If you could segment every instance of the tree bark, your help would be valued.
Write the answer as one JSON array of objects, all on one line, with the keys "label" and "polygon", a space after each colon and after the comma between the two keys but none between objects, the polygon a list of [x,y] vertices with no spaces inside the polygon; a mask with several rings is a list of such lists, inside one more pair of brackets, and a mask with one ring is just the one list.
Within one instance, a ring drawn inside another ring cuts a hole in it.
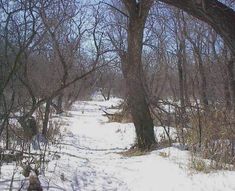
[{"label": "tree bark", "polygon": [[185,70],[183,70],[183,65],[185,65],[185,59],[183,59],[183,54],[185,47],[185,42],[183,41],[179,43],[179,48],[177,56],[178,56],[177,68],[178,68],[179,85],[179,89],[180,107],[180,114],[181,132],[181,141],[183,145],[185,145],[184,134],[184,129],[186,126],[186,116],[185,99],[185,82],[184,78],[185,74]]},{"label": "tree bark", "polygon": [[233,59],[232,57],[227,66],[228,68],[229,78],[229,82],[231,83],[229,83],[231,91],[232,105],[234,113],[235,113],[235,79],[234,70],[235,66],[234,68],[234,63],[235,61]]},{"label": "tree bark", "polygon": [[197,61],[198,68],[200,79],[199,83],[200,85],[200,91],[199,89],[200,96],[200,100],[204,107],[204,109],[208,109],[209,101],[208,102],[207,89],[207,83],[205,71],[203,65],[203,61],[201,56],[201,52],[200,49],[193,40],[189,37],[187,37],[188,39],[191,43],[192,44],[195,57],[196,63]]},{"label": "tree bark", "polygon": [[201,85],[200,89],[201,93],[200,92],[201,96],[201,101],[203,104],[204,108],[207,108],[209,104],[207,94],[207,82],[205,72],[203,65],[203,60],[202,62],[201,54],[200,54],[198,49],[194,51],[196,51],[196,54],[198,58],[198,66],[200,78],[200,87]]},{"label": "tree bark", "polygon": [[124,0],[123,1],[129,13],[128,34],[128,39],[127,62],[122,62],[122,68],[127,87],[128,105],[131,111],[132,116],[135,127],[137,138],[137,145],[139,149],[144,150],[150,150],[155,143],[154,128],[153,122],[148,105],[146,98],[146,94],[144,86],[144,80],[143,68],[141,58],[142,54],[143,40],[144,27],[149,10],[153,2],[152,0],[139,1],[141,2],[137,3],[136,1]]},{"label": "tree bark", "polygon": [[59,95],[57,100],[56,113],[59,114],[63,113],[63,105],[62,107],[63,103],[63,98],[64,96],[62,91]]},{"label": "tree bark", "polygon": [[45,111],[43,123],[42,136],[43,134],[46,138],[47,132],[49,119],[50,109],[51,104],[52,100],[50,99],[49,98],[46,102],[46,106]]},{"label": "tree bark", "polygon": [[231,97],[229,85],[230,83],[229,84],[229,79],[226,79],[228,78],[226,75],[224,82],[224,90],[225,104],[226,108],[231,111],[232,109]]}]

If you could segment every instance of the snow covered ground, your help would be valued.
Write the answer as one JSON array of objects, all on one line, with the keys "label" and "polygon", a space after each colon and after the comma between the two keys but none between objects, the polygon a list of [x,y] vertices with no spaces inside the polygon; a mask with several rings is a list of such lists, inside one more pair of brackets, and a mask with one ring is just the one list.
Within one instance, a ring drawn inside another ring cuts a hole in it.
[{"label": "snow covered ground", "polygon": [[[45,175],[40,175],[40,180],[45,190],[55,191],[60,190],[71,191],[69,190],[84,191],[157,191],[228,191],[235,191],[235,172],[229,171],[218,171],[205,174],[196,172],[189,169],[190,156],[188,152],[180,150],[176,147],[172,147],[154,151],[146,155],[141,156],[125,157],[118,153],[129,148],[134,143],[135,135],[133,124],[108,123],[108,119],[104,116],[102,110],[118,103],[120,99],[112,99],[109,101],[83,101],[77,102],[69,113],[70,115],[62,118],[69,124],[63,127],[63,142],[53,149],[57,152],[58,157],[50,161],[45,171]],[[0,190],[9,190],[9,186],[13,171],[17,171],[14,177],[15,180],[13,186],[17,191],[24,179],[20,173],[20,169],[15,169],[14,164],[2,165],[2,173],[0,177]],[[160,127],[156,129],[158,138],[163,131]],[[28,186],[25,184],[22,190]]]}]

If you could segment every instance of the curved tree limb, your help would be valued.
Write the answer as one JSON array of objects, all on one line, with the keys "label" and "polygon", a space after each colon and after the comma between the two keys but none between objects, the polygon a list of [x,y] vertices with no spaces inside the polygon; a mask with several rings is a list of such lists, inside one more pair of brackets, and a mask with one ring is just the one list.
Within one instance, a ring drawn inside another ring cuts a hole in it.
[{"label": "curved tree limb", "polygon": [[214,28],[215,31],[223,38],[227,45],[230,49],[234,57],[235,57],[235,11],[231,8],[229,7],[217,0],[164,0],[158,0],[165,3],[176,7],[201,20],[207,23]]}]

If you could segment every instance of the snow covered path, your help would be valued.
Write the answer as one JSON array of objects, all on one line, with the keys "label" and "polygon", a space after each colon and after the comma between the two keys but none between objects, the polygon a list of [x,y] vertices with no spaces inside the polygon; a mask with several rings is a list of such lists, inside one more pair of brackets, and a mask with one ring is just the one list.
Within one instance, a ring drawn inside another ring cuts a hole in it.
[{"label": "snow covered path", "polygon": [[[60,157],[50,162],[45,172],[45,176],[40,176],[40,180],[45,190],[56,191],[61,190],[70,191],[70,190],[83,191],[171,191],[235,191],[235,172],[216,172],[207,174],[191,172],[188,167],[190,156],[187,151],[182,151],[173,147],[152,152],[144,156],[126,157],[119,154],[119,152],[127,149],[133,144],[135,137],[134,129],[132,124],[108,123],[106,117],[102,116],[102,109],[105,109],[118,102],[117,98],[107,102],[101,101],[77,102],[69,113],[69,117],[63,117],[68,123],[63,133],[64,137],[63,142],[57,149],[58,154]],[[163,157],[162,153],[166,153],[167,157]],[[2,187],[0,182],[0,191]]]},{"label": "snow covered path", "polygon": [[[54,162],[56,164],[49,166],[56,166],[52,172],[50,180],[50,175],[47,176],[49,183],[50,190],[71,190],[94,191],[115,191],[125,191],[129,190],[134,191],[205,191],[235,191],[235,172],[223,172],[206,174],[200,173],[193,173],[188,169],[189,155],[187,151],[181,151],[176,148],[170,148],[159,151],[154,151],[150,154],[144,156],[128,157],[124,157],[117,153],[128,148],[134,142],[135,136],[133,125],[131,124],[107,123],[107,118],[103,116],[102,108],[109,107],[118,100],[113,100],[109,102],[80,102],[73,108],[71,121],[71,125],[68,127],[68,131],[64,141],[65,144],[62,150],[65,154],[59,160]],[[163,157],[159,155],[163,152],[167,153],[169,157]],[[64,176],[64,182],[60,179]]]}]

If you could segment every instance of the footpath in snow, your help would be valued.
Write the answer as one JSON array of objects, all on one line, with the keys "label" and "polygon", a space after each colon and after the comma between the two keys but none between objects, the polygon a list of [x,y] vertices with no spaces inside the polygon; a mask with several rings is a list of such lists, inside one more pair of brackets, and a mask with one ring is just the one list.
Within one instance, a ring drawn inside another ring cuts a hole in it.
[{"label": "footpath in snow", "polygon": [[[113,105],[118,104],[119,99],[113,99],[109,101],[83,101],[77,102],[69,112],[68,117],[63,117],[67,124],[63,129],[63,140],[57,149],[59,157],[49,162],[48,166],[45,170],[45,176],[40,175],[40,180],[45,190],[55,191],[60,190],[70,191],[74,190],[79,191],[166,191],[235,191],[235,172],[227,171],[219,171],[206,174],[194,172],[189,169],[190,156],[188,152],[180,150],[175,147],[172,147],[154,151],[149,154],[142,156],[125,157],[119,153],[129,148],[134,143],[135,137],[135,132],[132,124],[109,123],[107,117],[103,116],[103,108],[105,110]],[[10,177],[4,177],[4,172],[0,180],[0,190],[5,190],[8,185]],[[13,184],[15,188],[20,185],[21,176],[19,174],[19,181]],[[163,132],[161,128],[156,128],[157,136]],[[10,166],[3,166],[3,170],[7,174],[6,170],[8,167],[10,176]],[[163,157],[161,153],[166,153],[167,157]]]}]

